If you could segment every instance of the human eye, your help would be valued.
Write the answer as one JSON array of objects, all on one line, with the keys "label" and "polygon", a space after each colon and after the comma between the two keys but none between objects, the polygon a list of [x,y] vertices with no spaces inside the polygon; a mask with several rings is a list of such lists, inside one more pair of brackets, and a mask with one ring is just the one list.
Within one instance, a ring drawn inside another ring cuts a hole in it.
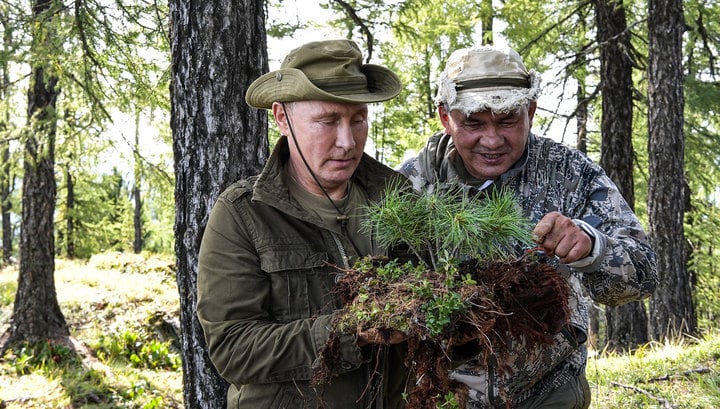
[{"label": "human eye", "polygon": [[469,119],[462,122],[464,128],[469,129],[473,129],[473,130],[481,128],[483,125],[480,121]]},{"label": "human eye", "polygon": [[351,122],[354,124],[364,124],[366,121],[367,123],[367,117],[364,115],[356,115],[351,118]]},{"label": "human eye", "polygon": [[499,125],[505,127],[512,127],[516,125],[519,121],[519,116],[515,115],[511,115],[503,118],[498,121]]},{"label": "human eye", "polygon": [[317,122],[323,125],[331,126],[337,124],[338,120],[337,116],[331,115],[325,115],[317,118]]}]

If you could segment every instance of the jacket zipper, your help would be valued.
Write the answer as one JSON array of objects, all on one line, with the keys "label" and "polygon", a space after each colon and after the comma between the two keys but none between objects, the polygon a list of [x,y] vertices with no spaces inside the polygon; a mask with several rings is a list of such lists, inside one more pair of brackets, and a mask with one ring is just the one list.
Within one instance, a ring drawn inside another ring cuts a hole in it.
[{"label": "jacket zipper", "polygon": [[344,268],[348,269],[352,266],[350,266],[347,254],[341,241],[337,234],[337,233],[330,231],[331,235],[334,240],[340,254]]}]

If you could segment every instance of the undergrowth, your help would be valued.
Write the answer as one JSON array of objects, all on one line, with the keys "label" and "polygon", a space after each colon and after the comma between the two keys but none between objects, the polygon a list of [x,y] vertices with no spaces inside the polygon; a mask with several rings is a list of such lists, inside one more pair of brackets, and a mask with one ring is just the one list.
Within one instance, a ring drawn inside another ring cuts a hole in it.
[{"label": "undergrowth", "polygon": [[[102,264],[57,260],[56,283],[62,309],[71,328],[71,334],[79,344],[87,346],[87,354],[72,354],[66,346],[43,343],[18,348],[0,359],[0,407],[7,409],[50,409],[182,408],[182,372],[171,367],[178,362],[172,338],[160,337],[160,326],[174,320],[178,313],[177,289],[172,274],[165,271],[119,271]],[[682,409],[720,408],[720,328],[708,327],[702,337],[678,339],[663,343],[650,343],[631,353],[612,353],[605,351],[592,351],[587,370],[593,398],[591,409],[669,408]],[[17,280],[17,266],[0,268],[0,331],[4,331],[9,323]],[[166,343],[169,353],[150,358],[137,348],[137,341],[144,345]],[[446,408],[457,408],[458,404],[453,394],[440,397]],[[139,365],[132,362],[133,353],[148,363]],[[168,261],[166,266],[171,271],[172,263]],[[118,259],[117,253],[107,258]]]},{"label": "undergrowth", "polygon": [[[178,293],[175,285],[173,261],[167,257],[118,253],[108,253],[93,257],[88,262],[56,260],[56,283],[58,298],[71,332],[70,344],[55,343],[26,344],[9,349],[0,360],[0,408],[108,408],[182,408],[182,373],[177,328],[179,313]],[[12,301],[16,287],[17,267],[0,270],[0,331],[6,331],[12,312]]]},{"label": "undergrowth", "polygon": [[652,342],[642,346],[631,353],[613,353],[602,351],[592,354],[588,361],[587,373],[593,397],[592,409],[629,409],[634,408],[693,409],[720,408],[720,330],[714,328],[698,339],[690,337],[668,341],[664,343]]}]

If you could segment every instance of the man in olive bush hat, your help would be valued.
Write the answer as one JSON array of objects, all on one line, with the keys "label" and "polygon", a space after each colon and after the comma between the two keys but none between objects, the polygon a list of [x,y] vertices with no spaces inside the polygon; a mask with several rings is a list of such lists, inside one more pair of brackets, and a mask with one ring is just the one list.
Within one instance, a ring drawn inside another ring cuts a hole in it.
[{"label": "man in olive bush hat", "polygon": [[523,339],[507,338],[507,347],[511,352],[506,360],[489,359],[483,363],[471,354],[449,377],[469,389],[468,408],[587,408],[590,403],[590,391],[585,375],[587,352],[588,306],[584,300],[583,289],[596,301],[612,306],[649,297],[657,285],[656,257],[637,218],[605,172],[581,153],[553,140],[535,135],[530,132],[540,89],[540,77],[536,71],[528,71],[517,52],[505,47],[479,47],[455,51],[449,58],[438,83],[437,110],[444,129],[430,137],[425,147],[417,156],[400,165],[400,172],[409,177],[416,189],[433,189],[437,186],[459,186],[472,195],[482,195],[494,189],[504,189],[514,192],[526,216],[535,223],[533,238],[548,260],[555,263],[569,284],[570,320],[549,345],[527,348]]},{"label": "man in olive bush hat", "polygon": [[355,43],[345,40],[310,42],[290,52],[279,69],[255,79],[246,93],[246,102],[253,107],[270,110],[282,135],[260,175],[236,182],[220,195],[212,211],[202,241],[199,258],[197,311],[214,366],[230,384],[227,408],[340,408],[403,408],[402,392],[407,378],[400,354],[405,336],[396,332],[387,337],[372,329],[341,337],[341,356],[329,385],[313,386],[311,379],[321,351],[329,339],[334,312],[343,306],[331,291],[341,267],[349,268],[358,257],[384,254],[372,237],[360,229],[367,205],[380,199],[387,183],[402,176],[363,153],[368,133],[368,104],[393,99],[402,89],[397,75],[383,67],[362,63],[362,54]]}]

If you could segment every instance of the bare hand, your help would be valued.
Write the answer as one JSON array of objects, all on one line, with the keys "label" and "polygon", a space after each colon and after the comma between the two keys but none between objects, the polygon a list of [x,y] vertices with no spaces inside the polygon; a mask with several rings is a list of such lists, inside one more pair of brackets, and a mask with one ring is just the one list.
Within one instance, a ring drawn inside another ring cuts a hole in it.
[{"label": "bare hand", "polygon": [[532,237],[535,242],[542,247],[546,254],[550,257],[557,255],[562,263],[571,263],[586,257],[591,253],[593,244],[591,237],[579,227],[569,218],[558,212],[551,212],[543,217],[537,224],[532,233]]},{"label": "bare hand", "polygon": [[407,340],[407,335],[404,333],[396,330],[372,328],[363,330],[358,326],[357,335],[357,342],[358,346],[363,346],[369,344],[397,344]]}]

